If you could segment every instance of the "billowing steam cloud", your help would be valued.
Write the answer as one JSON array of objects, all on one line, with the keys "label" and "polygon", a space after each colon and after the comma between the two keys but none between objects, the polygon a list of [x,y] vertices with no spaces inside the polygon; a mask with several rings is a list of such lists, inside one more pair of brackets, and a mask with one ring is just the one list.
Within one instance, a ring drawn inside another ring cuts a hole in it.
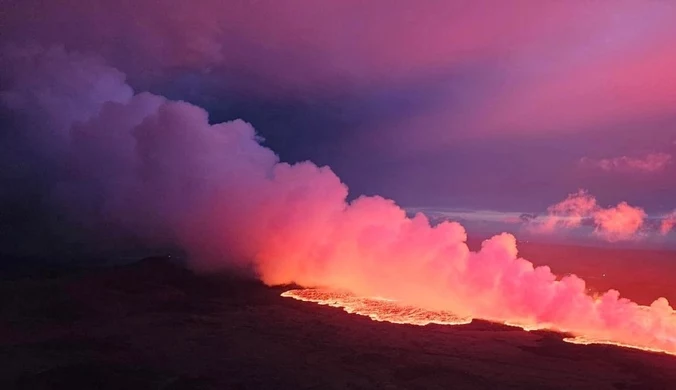
[{"label": "billowing steam cloud", "polygon": [[[506,233],[487,240],[478,253],[468,250],[464,228],[457,223],[445,222],[433,227],[421,213],[409,219],[403,209],[381,197],[361,197],[348,204],[346,187],[330,169],[307,162],[293,165],[281,163],[273,152],[260,145],[253,127],[242,121],[209,125],[207,113],[199,107],[146,93],[134,94],[119,72],[97,60],[57,48],[17,50],[5,57],[11,81],[2,92],[3,107],[14,115],[12,146],[42,157],[50,164],[16,174],[27,180],[50,179],[43,187],[48,199],[78,223],[102,235],[122,231],[154,244],[179,243],[192,257],[191,267],[203,270],[235,266],[252,267],[264,282],[271,284],[295,282],[307,286],[317,285],[349,290],[358,294],[383,296],[427,308],[449,310],[460,315],[562,329],[593,338],[676,351],[676,328],[672,309],[663,297],[645,308],[620,297],[618,291],[610,291],[597,298],[587,295],[584,281],[572,275],[559,279],[546,267],[538,267],[519,257],[514,237]],[[551,209],[556,224],[575,226],[592,213],[599,227],[613,234],[639,228],[644,214],[624,204],[608,209],[599,209],[594,199],[580,192]],[[12,163],[16,165],[29,156],[16,154]]]},{"label": "billowing steam cloud", "polygon": [[582,189],[577,192],[571,194],[564,200],[548,208],[548,214],[542,219],[532,221],[534,229],[544,232],[551,232],[559,228],[576,228],[586,223],[592,224],[595,228],[594,233],[600,237],[612,242],[615,241],[636,239],[647,215],[643,209],[631,206],[624,201],[613,207],[603,208],[599,206],[595,198]]}]

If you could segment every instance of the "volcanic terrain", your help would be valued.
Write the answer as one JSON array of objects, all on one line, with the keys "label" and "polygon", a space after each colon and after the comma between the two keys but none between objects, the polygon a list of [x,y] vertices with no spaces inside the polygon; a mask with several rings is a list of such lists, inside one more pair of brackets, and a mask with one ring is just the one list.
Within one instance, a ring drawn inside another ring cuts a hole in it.
[{"label": "volcanic terrain", "polygon": [[517,328],[475,320],[467,325],[449,326],[437,325],[417,326],[378,322],[333,308],[280,297],[289,287],[269,288],[257,282],[226,275],[198,276],[159,257],[124,266],[64,271],[6,274],[0,286],[0,389],[421,389],[673,389],[676,384],[676,357],[604,345],[583,346],[564,343],[560,334],[542,331],[526,332]]}]

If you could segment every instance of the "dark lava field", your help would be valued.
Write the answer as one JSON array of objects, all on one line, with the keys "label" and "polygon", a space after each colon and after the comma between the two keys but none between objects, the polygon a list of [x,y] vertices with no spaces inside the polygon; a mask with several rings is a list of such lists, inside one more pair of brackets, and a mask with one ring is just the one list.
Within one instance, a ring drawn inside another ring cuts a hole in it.
[{"label": "dark lava field", "polygon": [[676,357],[609,346],[583,346],[564,343],[558,334],[547,332],[526,332],[519,329],[480,321],[461,326],[412,326],[381,323],[336,309],[279,297],[284,288],[269,288],[257,282],[225,275],[198,276],[163,259],[148,259],[131,265],[91,269],[49,270],[5,274],[0,281],[0,389],[319,389],[666,389],[676,389]]}]

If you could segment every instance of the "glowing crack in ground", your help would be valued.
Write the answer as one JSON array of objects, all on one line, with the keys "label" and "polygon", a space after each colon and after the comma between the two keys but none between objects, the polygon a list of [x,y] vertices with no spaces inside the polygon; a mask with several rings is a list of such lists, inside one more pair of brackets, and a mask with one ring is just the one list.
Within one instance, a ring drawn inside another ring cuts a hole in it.
[{"label": "glowing crack in ground", "polygon": [[[424,326],[429,324],[450,325],[464,325],[472,322],[472,318],[459,316],[447,311],[432,311],[408,305],[401,304],[394,300],[378,297],[362,297],[346,292],[315,288],[295,289],[283,292],[281,296],[343,309],[347,313],[365,316],[375,321]],[[663,353],[676,356],[674,352],[643,346],[633,345],[598,339],[594,339],[582,336],[562,338],[564,342],[581,345],[601,344],[641,350],[649,352]],[[505,325],[517,327],[527,331],[549,329],[547,325],[537,326],[524,326],[512,323],[505,323]]]},{"label": "glowing crack in ground", "polygon": [[356,296],[348,292],[342,292],[320,289],[297,289],[287,291],[281,294],[284,297],[288,297],[298,300],[341,308],[348,313],[366,316],[376,321],[424,326],[429,324],[450,325],[461,325],[471,323],[472,318],[459,316],[447,311],[432,311],[397,303],[396,301],[384,298],[364,298]]}]

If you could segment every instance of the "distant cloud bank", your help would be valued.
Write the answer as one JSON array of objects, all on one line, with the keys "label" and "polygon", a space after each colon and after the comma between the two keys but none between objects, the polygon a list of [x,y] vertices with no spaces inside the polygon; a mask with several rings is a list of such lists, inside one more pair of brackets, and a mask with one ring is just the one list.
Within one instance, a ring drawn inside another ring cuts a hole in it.
[{"label": "distant cloud bank", "polygon": [[421,212],[429,217],[432,222],[446,221],[450,220],[482,226],[493,224],[495,228],[509,230],[517,229],[525,233],[540,235],[553,235],[567,231],[578,230],[578,233],[583,233],[602,241],[613,243],[619,242],[637,241],[650,237],[657,237],[669,234],[676,226],[676,210],[667,214],[649,216],[643,208],[631,205],[623,201],[614,206],[601,206],[596,198],[585,190],[580,189],[563,200],[550,206],[543,213],[505,212],[490,210],[463,210],[444,208],[423,207],[407,208],[408,213],[413,214]]},{"label": "distant cloud bank", "polygon": [[580,160],[580,166],[594,168],[609,172],[637,172],[650,173],[662,171],[672,162],[672,155],[667,153],[651,153],[641,157],[636,157],[622,156],[613,158],[595,159],[584,157]]},{"label": "distant cloud bank", "polygon": [[675,210],[665,216],[664,217],[662,221],[660,226],[660,230],[661,234],[665,235],[669,233],[676,225],[676,210]]}]

